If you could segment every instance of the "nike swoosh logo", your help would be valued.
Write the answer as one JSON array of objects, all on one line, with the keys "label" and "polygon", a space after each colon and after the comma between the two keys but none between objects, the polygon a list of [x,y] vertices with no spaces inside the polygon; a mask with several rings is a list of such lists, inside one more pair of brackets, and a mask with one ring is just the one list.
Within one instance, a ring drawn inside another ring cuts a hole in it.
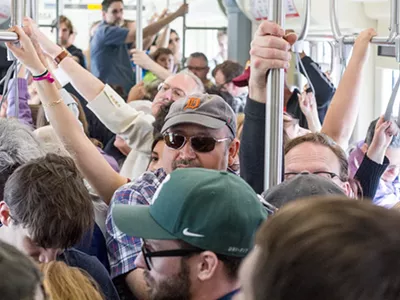
[{"label": "nike swoosh logo", "polygon": [[185,236],[194,237],[204,237],[204,235],[194,233],[190,232],[189,233],[189,228],[185,228],[183,231],[183,233]]}]

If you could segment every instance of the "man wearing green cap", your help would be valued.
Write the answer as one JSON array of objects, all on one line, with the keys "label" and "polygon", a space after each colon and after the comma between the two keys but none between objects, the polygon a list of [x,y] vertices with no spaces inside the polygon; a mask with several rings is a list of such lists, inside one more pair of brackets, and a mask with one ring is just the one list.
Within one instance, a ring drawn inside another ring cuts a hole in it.
[{"label": "man wearing green cap", "polygon": [[201,168],[225,171],[236,163],[236,157],[239,147],[239,142],[236,138],[236,115],[230,106],[219,96],[204,94],[194,94],[183,99],[175,101],[171,106],[168,114],[165,119],[165,123],[161,131],[163,135],[165,144],[162,162],[163,168],[153,172],[146,172],[136,180],[119,188],[114,194],[106,220],[106,234],[107,246],[110,259],[111,274],[121,295],[128,295],[127,299],[131,299],[132,291],[137,299],[147,299],[147,292],[142,270],[137,268],[135,263],[136,257],[140,254],[142,244],[141,240],[133,235],[129,235],[118,230],[111,212],[113,207],[117,204],[142,205],[149,205],[158,186],[165,180],[166,176],[176,169],[183,168]]},{"label": "man wearing green cap", "polygon": [[145,269],[144,276],[149,289],[149,298],[162,300],[231,299],[239,288],[237,273],[241,261],[252,248],[254,235],[260,224],[266,219],[266,214],[256,194],[251,187],[240,178],[227,172],[194,168],[177,170],[168,175],[155,194],[153,206],[140,205],[134,206],[117,204],[111,212],[117,227],[127,235],[143,238],[142,250],[135,262],[138,268]]}]

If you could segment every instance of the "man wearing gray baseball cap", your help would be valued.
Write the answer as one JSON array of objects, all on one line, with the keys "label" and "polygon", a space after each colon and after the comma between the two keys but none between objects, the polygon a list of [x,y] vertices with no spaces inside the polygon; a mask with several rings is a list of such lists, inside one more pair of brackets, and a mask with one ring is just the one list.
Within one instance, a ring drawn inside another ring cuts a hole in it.
[{"label": "man wearing gray baseball cap", "polygon": [[147,298],[147,290],[143,290],[145,286],[143,270],[136,268],[135,259],[140,254],[142,242],[139,238],[129,236],[118,230],[111,212],[116,204],[141,205],[147,205],[152,204],[152,198],[157,188],[172,171],[182,168],[201,168],[222,171],[229,171],[231,166],[235,164],[240,143],[236,136],[236,115],[230,106],[220,97],[216,95],[200,94],[193,94],[183,99],[177,100],[172,104],[161,131],[165,142],[162,160],[163,168],[153,172],[146,172],[136,180],[123,186],[115,192],[111,203],[106,222],[107,234],[107,242],[110,258],[111,271],[117,281],[127,285],[132,292],[140,299]]}]

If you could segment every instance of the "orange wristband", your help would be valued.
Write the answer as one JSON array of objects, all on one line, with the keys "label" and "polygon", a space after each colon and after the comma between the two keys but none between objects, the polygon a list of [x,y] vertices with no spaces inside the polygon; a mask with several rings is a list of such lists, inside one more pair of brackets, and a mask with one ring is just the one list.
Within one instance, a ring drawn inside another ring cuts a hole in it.
[{"label": "orange wristband", "polygon": [[54,60],[57,65],[61,63],[61,62],[65,57],[69,56],[69,54],[64,48],[63,51],[58,55],[57,56]]}]

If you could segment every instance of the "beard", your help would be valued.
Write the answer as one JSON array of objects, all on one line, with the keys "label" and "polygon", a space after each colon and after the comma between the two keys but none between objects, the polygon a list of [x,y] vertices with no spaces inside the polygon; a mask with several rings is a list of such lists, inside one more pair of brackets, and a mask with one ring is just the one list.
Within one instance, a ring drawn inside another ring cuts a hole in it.
[{"label": "beard", "polygon": [[149,288],[149,294],[151,300],[187,300],[191,299],[190,289],[191,285],[189,277],[190,273],[189,267],[186,262],[182,260],[180,272],[177,275],[168,277],[164,280],[157,283],[147,270],[144,271],[145,280]]},{"label": "beard", "polygon": [[203,168],[203,167],[200,163],[195,160],[189,160],[186,159],[182,160],[177,160],[172,163],[172,170],[175,170],[179,168],[182,168],[182,166],[185,168]]}]

